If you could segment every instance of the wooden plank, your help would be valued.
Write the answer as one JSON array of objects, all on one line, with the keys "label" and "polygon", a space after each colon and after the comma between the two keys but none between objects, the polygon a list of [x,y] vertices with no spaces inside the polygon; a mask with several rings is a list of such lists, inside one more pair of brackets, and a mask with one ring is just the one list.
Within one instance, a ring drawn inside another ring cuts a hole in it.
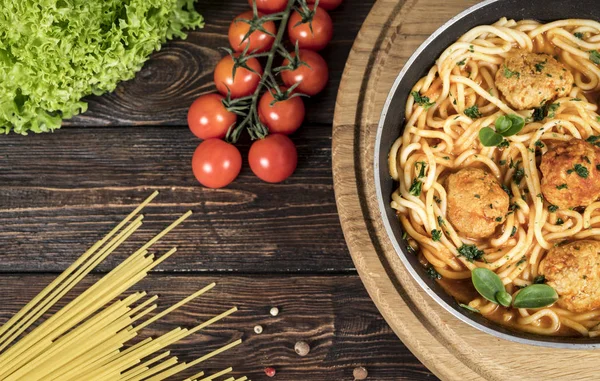
[{"label": "wooden plank", "polygon": [[[462,322],[447,311],[425,292],[402,263],[387,234],[377,201],[373,161],[378,123],[386,97],[405,60],[412,52],[417,42],[414,31],[418,29],[420,33],[432,33],[444,22],[477,1],[451,0],[434,1],[428,0],[378,0],[360,32],[348,62],[347,70],[340,88],[333,130],[333,166],[335,190],[342,226],[359,273],[367,289],[381,312],[396,333],[424,364],[443,380],[570,380],[596,379],[599,356],[596,351],[535,347],[494,337]],[[535,352],[535,372],[529,364],[514,359],[528,357]],[[507,8],[505,17],[519,13]],[[578,364],[570,367],[561,367],[556,364]],[[455,20],[456,25],[462,25],[461,20]]]},{"label": "wooden plank", "polygon": [[[218,282],[217,287],[208,294],[168,316],[164,322],[150,327],[149,334],[155,335],[180,326],[189,328],[236,305],[240,311],[231,317],[188,338],[184,342],[173,347],[173,353],[183,361],[189,361],[238,338],[244,339],[245,343],[228,353],[206,363],[206,369],[211,373],[233,365],[238,376],[246,375],[253,380],[267,380],[262,367],[273,366],[278,370],[276,380],[309,380],[313,381],[352,380],[352,371],[355,366],[365,366],[369,371],[369,380],[431,380],[435,379],[410,353],[397,338],[381,317],[365,291],[358,276],[275,276],[253,277],[229,276],[225,278],[209,276],[180,276],[152,274],[135,288],[159,294],[159,311],[212,282]],[[50,275],[0,275],[0,324],[5,321],[54,278]],[[300,357],[294,353],[294,344],[300,340],[308,342],[312,348],[308,356]],[[273,305],[282,310],[277,317],[272,317],[268,312]],[[258,324],[264,328],[264,334],[256,335],[252,330]]]},{"label": "wooden plank", "polygon": [[[0,272],[23,271],[55,271],[65,267],[156,188],[162,193],[147,213],[148,224],[131,241],[140,244],[163,226],[189,209],[195,212],[190,220],[166,239],[164,244],[177,245],[181,251],[164,269],[191,271],[297,272],[346,271],[354,267],[348,254],[339,224],[332,187],[330,135],[329,127],[307,126],[292,138],[297,143],[300,158],[297,173],[283,184],[273,185],[260,182],[245,164],[241,176],[229,188],[217,191],[201,188],[192,174],[190,160],[198,141],[186,128],[133,128],[63,129],[52,134],[23,136],[9,135],[0,139],[0,242]],[[245,158],[248,147],[245,143],[241,148]]]},{"label": "wooden plank", "polygon": [[[214,66],[224,54],[219,48],[229,46],[227,33],[231,20],[239,14],[249,9],[247,0],[204,0],[198,2],[197,9],[205,17],[206,25],[204,29],[191,32],[187,40],[170,42],[160,51],[153,55],[136,78],[120,85],[114,93],[100,97],[89,97],[89,110],[84,114],[66,122],[65,125],[84,125],[88,126],[107,125],[187,125],[186,116],[188,107],[199,95],[214,91],[212,79]],[[313,99],[307,100],[307,124],[322,123],[331,125],[338,87],[348,54],[357,33],[374,0],[346,0],[342,6],[331,14],[335,24],[334,37],[330,45],[322,54],[329,64],[331,75],[330,84],[324,92]]]}]

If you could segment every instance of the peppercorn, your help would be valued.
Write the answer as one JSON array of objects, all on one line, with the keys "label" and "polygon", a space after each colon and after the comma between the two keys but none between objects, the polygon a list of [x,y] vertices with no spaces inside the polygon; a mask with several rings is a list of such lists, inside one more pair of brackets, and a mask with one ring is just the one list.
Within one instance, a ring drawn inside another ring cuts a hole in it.
[{"label": "peppercorn", "polygon": [[303,341],[300,341],[296,343],[294,348],[296,353],[300,356],[302,357],[306,356],[310,352],[310,348],[309,344]]},{"label": "peppercorn", "polygon": [[264,369],[265,374],[269,377],[274,377],[276,374],[276,370],[272,367],[268,367]]},{"label": "peppercorn", "polygon": [[366,368],[362,367],[356,367],[353,371],[353,375],[356,381],[357,380],[365,380],[368,376],[368,372]]}]

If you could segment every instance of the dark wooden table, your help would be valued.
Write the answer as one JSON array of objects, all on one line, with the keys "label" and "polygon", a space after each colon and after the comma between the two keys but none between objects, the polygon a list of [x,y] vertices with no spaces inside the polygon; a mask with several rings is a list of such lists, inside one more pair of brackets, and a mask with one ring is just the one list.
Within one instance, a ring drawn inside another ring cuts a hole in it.
[{"label": "dark wooden table", "polygon": [[[174,315],[157,328],[188,325],[237,304],[240,313],[173,348],[182,359],[190,359],[235,338],[245,338],[244,345],[206,364],[210,371],[233,365],[238,375],[248,375],[253,381],[267,379],[262,370],[264,366],[275,366],[278,380],[352,380],[352,369],[357,366],[367,366],[371,380],[434,380],[434,376],[403,346],[379,314],[360,281],[347,250],[336,212],[331,169],[331,127],[337,90],[351,45],[374,0],[347,0],[340,9],[332,13],[336,28],[333,44],[323,53],[331,69],[331,82],[323,94],[307,101],[307,122],[293,138],[299,150],[299,167],[294,176],[283,184],[270,185],[257,180],[245,164],[240,177],[226,190],[210,190],[200,187],[191,173],[190,160],[198,141],[186,127],[186,110],[198,95],[213,91],[212,69],[223,53],[216,48],[227,45],[227,28],[233,17],[248,9],[246,0],[200,0],[197,9],[206,17],[206,28],[191,33],[186,41],[173,41],[152,57],[135,79],[119,86],[114,94],[89,98],[89,112],[70,121],[56,133],[26,136],[10,135],[0,137],[0,309],[0,323],[5,321],[154,189],[162,193],[146,214],[147,223],[125,248],[132,248],[188,209],[196,212],[189,221],[166,239],[162,247],[177,244],[179,252],[141,285],[143,289],[160,293],[164,306],[215,280],[219,284],[212,294]],[[303,359],[293,352],[295,341],[307,340],[313,349]],[[101,265],[100,271],[107,271],[125,257],[125,249]],[[278,317],[269,316],[271,305],[282,309]],[[252,333],[257,323],[265,327],[262,336]],[[244,156],[249,146],[246,141],[241,148]]]}]

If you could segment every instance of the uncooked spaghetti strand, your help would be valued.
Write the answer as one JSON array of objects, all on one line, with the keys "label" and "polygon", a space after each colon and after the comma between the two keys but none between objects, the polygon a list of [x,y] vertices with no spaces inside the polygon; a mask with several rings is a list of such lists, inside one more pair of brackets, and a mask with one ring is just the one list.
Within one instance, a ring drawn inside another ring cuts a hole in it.
[{"label": "uncooked spaghetti strand", "polygon": [[209,291],[216,286],[216,283],[212,283],[200,290],[177,303],[143,323],[136,327],[134,331],[139,331],[157,321],[175,310],[188,303],[192,300],[200,296]]},{"label": "uncooked spaghetti strand", "polygon": [[[18,379],[18,376],[25,377],[29,380],[33,380],[35,375],[40,373],[43,368],[53,368],[58,369],[62,367],[64,363],[69,362],[69,355],[77,356],[80,353],[87,353],[78,343],[83,342],[85,348],[95,348],[91,343],[99,343],[96,345],[105,345],[110,342],[111,336],[119,336],[117,333],[126,327],[131,324],[131,318],[125,314],[129,309],[128,305],[138,300],[140,296],[146,293],[138,293],[132,295],[125,300],[116,302],[112,306],[98,314],[55,342],[52,346],[26,365],[10,376],[7,380],[14,379]],[[129,338],[135,337],[135,332],[121,332]],[[110,308],[116,306],[118,308]]]},{"label": "uncooked spaghetti strand", "polygon": [[54,290],[58,293],[53,293],[49,296],[51,299],[44,301],[34,308],[30,312],[19,325],[15,325],[5,333],[11,335],[5,339],[0,347],[0,353],[28,328],[69,292],[90,272],[138,229],[142,225],[141,220],[144,216],[139,216],[137,220],[132,222],[130,226],[115,238],[116,241],[111,245],[107,246],[105,250],[98,251],[98,255],[86,266],[83,266],[73,274],[74,279],[69,279]]},{"label": "uncooked spaghetti strand", "polygon": [[205,361],[238,345],[242,343],[242,339],[239,339],[207,354],[189,363],[183,363],[175,367],[170,370],[165,371],[147,380],[149,381],[160,381],[165,379],[175,374],[199,364]]},{"label": "uncooked spaghetti strand", "polygon": [[[128,258],[107,275],[109,276],[113,276],[128,265],[128,262],[134,260],[137,256],[141,255],[145,255],[147,249],[157,242],[163,237],[179,225],[189,217],[192,213],[190,210],[183,215],[164,229],[158,234],[135,252],[132,256]],[[156,265],[167,259],[174,251],[172,250],[165,254],[167,256],[159,260]],[[96,286],[96,284],[89,289],[84,294],[80,295],[80,298],[85,299],[84,295],[88,292],[92,292]],[[76,305],[74,304],[70,304],[58,313],[59,317],[61,312],[68,311],[71,305]],[[151,265],[149,268],[153,268]]]},{"label": "uncooked spaghetti strand", "polygon": [[207,377],[198,380],[198,378],[203,376],[200,373],[192,376],[185,380],[183,381],[212,381],[217,378],[229,373],[233,371],[233,368],[229,368],[225,369]]},{"label": "uncooked spaghetti strand", "polygon": [[[115,365],[126,363],[139,363],[139,359],[142,359],[155,353],[178,341],[179,334],[187,330],[178,327],[142,346],[124,355],[114,358],[111,362],[104,365],[102,369],[114,369]],[[66,381],[76,381],[78,378],[74,378]],[[135,376],[132,380],[136,379]]]},{"label": "uncooked spaghetti strand", "polygon": [[122,374],[121,381],[127,381],[149,369],[150,366],[160,361],[166,357],[170,356],[170,350],[163,353],[137,366],[128,370]]},{"label": "uncooked spaghetti strand", "polygon": [[[0,376],[6,376],[11,373],[14,369],[18,369],[20,365],[29,362],[39,354],[47,356],[51,353],[44,341],[39,341],[30,347],[29,347],[26,355],[22,355],[1,368],[2,370]],[[87,323],[91,326],[98,321],[100,321],[107,316],[115,315],[120,309],[122,310],[126,308],[124,301],[118,301],[109,307],[99,315],[98,315]],[[70,334],[70,336],[65,336],[61,341],[56,343],[52,342],[51,346],[63,345],[69,338],[74,336],[85,330],[88,326],[81,326]]]},{"label": "uncooked spaghetti strand", "polygon": [[[109,302],[143,278],[144,274],[131,277],[131,273],[126,271],[117,271],[119,266],[101,279],[93,286],[47,320],[35,329],[28,335],[0,356],[0,375],[5,373],[1,373],[13,359],[27,350],[29,352],[28,356],[33,356],[43,350],[45,341],[48,337],[52,340],[68,330],[72,326],[80,322],[99,308]],[[136,257],[132,265],[133,270],[137,272],[144,268],[153,259],[140,256]],[[87,297],[86,293],[91,290],[94,286],[102,285],[108,281],[109,283],[104,289],[101,294],[97,294],[94,298]],[[123,272],[120,276],[115,278],[113,274]],[[118,282],[114,284],[110,283],[113,279]],[[64,311],[64,316],[60,313]],[[20,361],[26,361],[26,358]]]},{"label": "uncooked spaghetti strand", "polygon": [[[46,298],[55,287],[69,277],[71,273],[80,266],[98,250],[103,245],[125,226],[131,219],[137,215],[158,195],[158,191],[156,191],[146,199],[108,233],[100,240],[93,245],[80,257],[72,264],[41,292],[35,297],[6,323],[0,327],[0,338],[2,338],[7,330],[42,300]],[[4,340],[0,339],[0,343],[4,343]],[[141,220],[143,216],[137,217]],[[0,347],[0,353],[2,350]]]}]

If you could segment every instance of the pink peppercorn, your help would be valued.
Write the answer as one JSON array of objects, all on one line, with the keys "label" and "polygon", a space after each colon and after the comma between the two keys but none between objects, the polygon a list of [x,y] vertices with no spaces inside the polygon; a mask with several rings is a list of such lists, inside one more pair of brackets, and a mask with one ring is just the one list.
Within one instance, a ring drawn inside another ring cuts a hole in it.
[{"label": "pink peppercorn", "polygon": [[269,377],[274,377],[276,374],[276,370],[272,367],[268,367],[264,369],[265,374]]}]

